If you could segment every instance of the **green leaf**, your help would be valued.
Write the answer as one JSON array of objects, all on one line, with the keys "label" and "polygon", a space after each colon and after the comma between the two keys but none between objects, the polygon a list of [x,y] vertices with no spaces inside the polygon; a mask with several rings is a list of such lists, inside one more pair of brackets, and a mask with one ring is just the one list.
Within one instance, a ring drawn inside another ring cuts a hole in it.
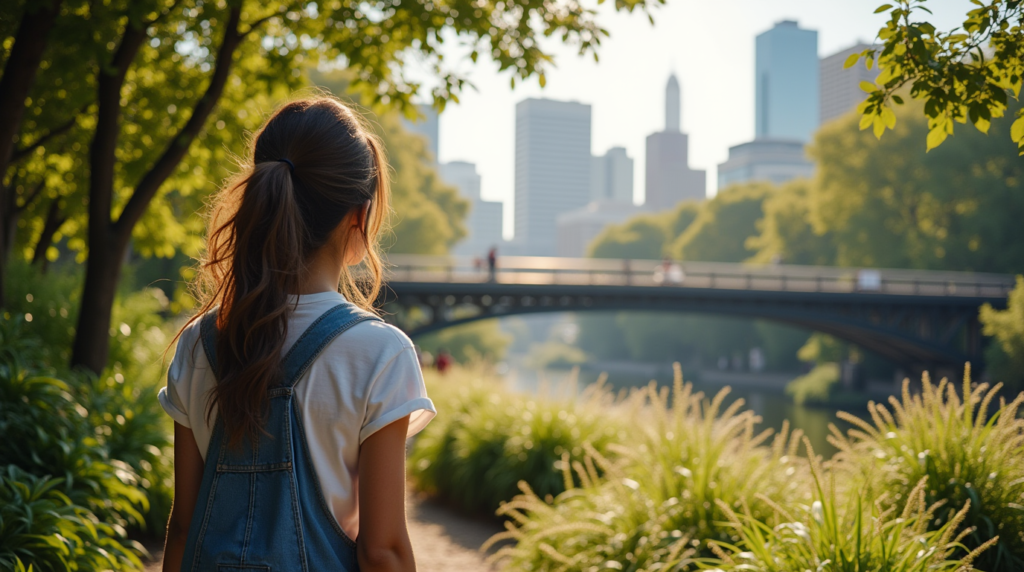
[{"label": "green leaf", "polygon": [[892,129],[896,126],[896,117],[893,111],[888,107],[882,107],[880,116],[882,121],[887,128]]},{"label": "green leaf", "polygon": [[1024,143],[1024,115],[1019,115],[1012,125],[1011,128],[1011,139],[1019,144]]},{"label": "green leaf", "polygon": [[[882,116],[876,116],[873,120],[873,132],[876,138],[880,139],[884,132],[886,128],[886,123]],[[884,115],[884,109],[883,112]]]},{"label": "green leaf", "polygon": [[929,131],[926,142],[926,151],[929,151],[941,145],[948,135],[947,131],[944,126],[936,126]]},{"label": "green leaf", "polygon": [[895,103],[899,105],[903,105],[904,103],[903,98],[898,95],[892,95],[892,99]]},{"label": "green leaf", "polygon": [[860,130],[864,130],[871,126],[874,118],[874,116],[870,114],[866,114],[861,117],[859,124]]},{"label": "green leaf", "polygon": [[871,93],[877,91],[878,87],[872,83],[867,81],[861,81],[859,85],[862,90],[868,93]]},{"label": "green leaf", "polygon": [[888,10],[892,8],[892,4],[885,4],[880,6],[873,12],[876,14],[887,11]]},{"label": "green leaf", "polygon": [[544,73],[540,73],[538,76],[538,80],[539,84],[542,88],[546,86],[546,77]]},{"label": "green leaf", "polygon": [[844,63],[844,69],[852,67],[857,63],[861,56],[861,53],[854,53],[847,58]]}]

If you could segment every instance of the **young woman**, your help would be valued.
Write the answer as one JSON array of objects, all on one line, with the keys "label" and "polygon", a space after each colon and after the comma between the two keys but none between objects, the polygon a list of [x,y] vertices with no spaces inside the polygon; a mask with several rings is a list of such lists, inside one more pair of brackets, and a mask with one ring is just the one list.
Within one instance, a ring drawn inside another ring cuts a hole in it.
[{"label": "young woman", "polygon": [[[336,100],[322,97],[297,101],[279,108],[256,135],[245,171],[218,193],[210,222],[206,255],[199,277],[202,310],[182,329],[160,401],[175,422],[175,497],[167,533],[163,567],[164,572],[413,571],[415,567],[405,521],[405,440],[427,424],[436,412],[425,390],[414,347],[406,336],[371,313],[383,274],[375,243],[389,208],[388,170],[380,143],[355,112]],[[361,263],[364,269],[357,282],[348,268]]]}]

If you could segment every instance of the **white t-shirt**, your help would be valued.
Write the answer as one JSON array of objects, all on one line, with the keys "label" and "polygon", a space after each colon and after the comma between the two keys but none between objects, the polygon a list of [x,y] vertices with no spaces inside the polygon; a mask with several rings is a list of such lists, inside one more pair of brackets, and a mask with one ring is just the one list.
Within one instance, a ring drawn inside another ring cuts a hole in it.
[{"label": "white t-shirt", "polygon": [[[335,518],[349,537],[355,540],[359,531],[358,494],[358,454],[360,444],[376,431],[406,416],[410,416],[408,437],[420,432],[437,412],[427,395],[414,346],[406,335],[393,326],[376,321],[365,321],[357,324],[330,342],[296,384],[294,398],[305,432],[310,455],[323,492]],[[216,380],[201,344],[199,321],[195,321],[183,332],[168,372],[167,386],[158,393],[161,405],[177,423],[191,428],[205,461],[216,414],[206,421],[207,404]],[[306,328],[326,311],[345,300],[339,292],[324,292],[298,297],[298,304],[290,315],[283,352],[287,352]]]}]

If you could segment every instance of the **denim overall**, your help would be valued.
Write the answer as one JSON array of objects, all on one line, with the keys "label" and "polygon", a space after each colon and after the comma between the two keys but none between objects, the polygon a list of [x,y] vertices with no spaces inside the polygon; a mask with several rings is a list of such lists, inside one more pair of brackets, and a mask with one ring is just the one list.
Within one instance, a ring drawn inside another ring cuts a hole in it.
[{"label": "denim overall", "polygon": [[[182,572],[281,572],[358,571],[355,543],[345,534],[328,508],[311,460],[301,418],[294,404],[294,386],[317,356],[334,338],[361,321],[381,319],[349,303],[342,303],[327,311],[308,328],[283,358],[283,382],[269,389],[270,406],[263,430],[254,442],[246,437],[238,447],[227,447],[221,420],[216,423],[207,452],[203,478],[189,532],[182,565]],[[200,320],[202,343],[212,368],[216,372],[216,312],[210,312]]]}]

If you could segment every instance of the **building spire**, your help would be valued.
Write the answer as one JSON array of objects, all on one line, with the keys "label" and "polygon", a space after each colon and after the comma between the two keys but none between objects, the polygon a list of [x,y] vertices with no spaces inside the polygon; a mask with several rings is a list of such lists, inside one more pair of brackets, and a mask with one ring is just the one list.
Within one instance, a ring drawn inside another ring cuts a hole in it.
[{"label": "building spire", "polygon": [[665,132],[680,132],[681,128],[680,114],[681,112],[681,95],[679,83],[674,73],[672,73],[669,78],[666,88],[665,101]]}]

